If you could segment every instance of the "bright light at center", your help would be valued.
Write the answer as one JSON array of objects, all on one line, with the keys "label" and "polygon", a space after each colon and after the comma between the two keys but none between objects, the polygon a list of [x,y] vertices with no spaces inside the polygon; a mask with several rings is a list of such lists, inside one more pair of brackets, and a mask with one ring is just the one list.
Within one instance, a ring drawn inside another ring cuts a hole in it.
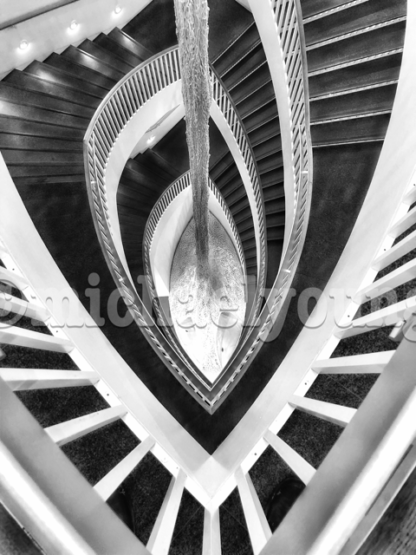
[{"label": "bright light at center", "polygon": [[147,144],[150,145],[156,140],[156,136],[152,136],[147,140]]},{"label": "bright light at center", "polygon": [[78,27],[78,24],[76,20],[75,20],[71,21],[71,22],[69,27],[71,31],[75,31]]}]

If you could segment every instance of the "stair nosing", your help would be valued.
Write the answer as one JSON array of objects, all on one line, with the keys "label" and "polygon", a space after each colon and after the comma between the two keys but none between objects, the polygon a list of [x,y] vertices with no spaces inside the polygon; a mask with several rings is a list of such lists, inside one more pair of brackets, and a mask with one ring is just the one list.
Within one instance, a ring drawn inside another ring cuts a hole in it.
[{"label": "stair nosing", "polygon": [[355,30],[333,38],[311,44],[305,47],[307,52],[338,42],[374,31],[375,30],[379,29],[396,24],[407,20],[405,15],[385,22],[375,24]]},{"label": "stair nosing", "polygon": [[224,80],[228,73],[233,69],[241,62],[250,54],[252,53],[255,48],[262,44],[261,38],[259,36],[259,38],[249,49],[244,52],[242,56],[237,59],[231,66],[227,67],[227,68],[224,72],[220,74],[221,80]]},{"label": "stair nosing", "polygon": [[314,21],[344,10],[367,2],[370,0],[354,0],[333,8],[320,12],[312,16],[307,17],[302,20],[304,25]]},{"label": "stair nosing", "polygon": [[398,48],[373,55],[355,59],[330,66],[318,70],[312,71],[308,73],[308,78],[338,70],[368,62],[377,59],[379,59],[397,54],[403,53],[403,47]]},{"label": "stair nosing", "polygon": [[343,121],[347,121],[383,115],[390,115],[392,110],[379,110],[381,111],[369,112],[348,116],[344,116],[336,118],[332,118],[325,120],[321,120],[314,122],[311,121],[310,124],[312,126],[323,125],[329,123],[333,123]]},{"label": "stair nosing", "polygon": [[[265,59],[262,63],[255,67],[253,70],[248,73],[244,75],[244,77],[228,88],[228,92],[230,93],[238,86],[242,83],[254,73],[266,64],[267,64],[267,59]],[[264,82],[264,84],[265,84],[270,81],[271,81],[271,78]]]},{"label": "stair nosing", "polygon": [[310,97],[310,102],[314,102],[331,98],[343,96],[347,96],[347,95],[383,87],[387,86],[396,85],[398,84],[398,79],[394,79],[396,80],[385,81],[362,86],[351,89],[345,89],[331,93]]},{"label": "stair nosing", "polygon": [[212,65],[216,65],[215,64],[225,53],[229,51],[244,34],[250,29],[254,26],[256,25],[254,21],[244,29],[227,47],[224,51],[223,51],[215,58],[211,61]]}]

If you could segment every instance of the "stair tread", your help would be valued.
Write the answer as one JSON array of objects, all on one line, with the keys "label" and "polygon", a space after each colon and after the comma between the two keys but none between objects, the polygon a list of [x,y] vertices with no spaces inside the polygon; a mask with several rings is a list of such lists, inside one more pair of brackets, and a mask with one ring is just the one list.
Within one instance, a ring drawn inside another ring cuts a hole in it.
[{"label": "stair tread", "polygon": [[45,123],[49,123],[56,126],[60,125],[65,127],[79,129],[86,131],[89,122],[84,118],[79,118],[79,117],[32,106],[19,104],[10,101],[2,100],[2,115],[34,122]]},{"label": "stair tread", "polygon": [[310,77],[309,79],[310,95],[311,99],[323,94],[342,92],[357,88],[398,80],[401,65],[402,53],[386,56],[344,68]]},{"label": "stair tread", "polygon": [[255,94],[250,95],[237,105],[237,109],[240,115],[243,120],[261,108],[264,104],[268,103],[272,100],[276,101],[275,100],[274,90],[271,82],[268,83],[255,92]]},{"label": "stair tread", "polygon": [[346,117],[368,113],[378,112],[391,110],[396,92],[397,85],[389,85],[372,89],[315,101],[310,103],[311,117],[311,122],[323,121],[333,118]]},{"label": "stair tread", "polygon": [[82,141],[67,140],[59,138],[49,138],[17,134],[2,132],[0,135],[0,149],[9,150],[23,150],[46,151],[61,151],[82,152],[83,148]]},{"label": "stair tread", "polygon": [[101,100],[95,96],[91,96],[79,90],[72,89],[58,83],[53,83],[32,74],[16,70],[14,70],[2,81],[31,92],[32,91],[50,95],[55,98],[61,99],[78,105],[81,107],[94,108],[98,107]]},{"label": "stair tread", "polygon": [[28,91],[2,81],[0,84],[0,99],[29,106],[45,109],[70,115],[74,115],[79,118],[90,119],[94,113],[94,109],[77,105],[65,100],[60,100],[60,99],[44,93],[33,91]]},{"label": "stair tread", "polygon": [[89,54],[101,62],[109,66],[122,75],[128,72],[136,66],[131,64],[128,60],[123,61],[115,52],[111,52],[97,43],[86,39],[78,46],[78,50]]},{"label": "stair tread", "polygon": [[332,39],[347,33],[366,28],[370,26],[392,20],[406,15],[406,2],[402,0],[391,2],[391,0],[377,0],[377,2],[370,0],[364,3],[353,6],[345,10],[339,11],[320,19],[310,22],[305,25],[305,33],[306,45],[309,46],[323,41]]},{"label": "stair tread", "polygon": [[390,51],[403,46],[403,42],[405,27],[405,22],[400,22],[393,25],[370,31],[363,34],[342,40],[342,46],[338,43],[326,45],[308,52],[308,69],[310,73],[321,70],[333,67],[343,63],[352,62],[367,57]]},{"label": "stair tread", "polygon": [[270,72],[268,66],[266,62],[265,62],[250,74],[250,75],[243,79],[237,84],[229,91],[232,97],[233,101],[237,104],[243,100],[247,96],[252,93],[252,91],[260,88],[264,85],[271,80]]},{"label": "stair tread", "polygon": [[144,61],[145,58],[141,57],[134,53],[131,49],[127,48],[117,40],[113,37],[116,35],[110,36],[102,33],[94,39],[94,43],[107,50],[121,60],[125,60],[131,67],[135,67]]},{"label": "stair tread", "polygon": [[0,127],[3,133],[12,133],[16,135],[25,135],[33,137],[42,137],[47,138],[54,137],[60,139],[82,141],[84,134],[81,129],[67,127],[34,121],[1,115],[0,116]]},{"label": "stair tread", "polygon": [[246,56],[248,51],[250,51],[259,43],[260,39],[258,31],[255,23],[252,23],[237,39],[232,45],[223,52],[221,56],[214,61],[214,66],[221,75],[242,57]]},{"label": "stair tread", "polygon": [[262,44],[260,43],[244,58],[241,60],[225,73],[221,73],[221,77],[227,89],[231,90],[231,89],[239,84],[242,80],[246,81],[248,76],[253,72],[259,68],[259,66],[265,63],[265,55]]},{"label": "stair tread", "polygon": [[313,146],[322,145],[320,146],[335,144],[359,142],[365,140],[371,141],[384,139],[390,118],[390,114],[381,114],[383,115],[365,117],[348,120],[320,124],[311,126],[311,134]]},{"label": "stair tread", "polygon": [[44,80],[67,87],[74,90],[80,90],[93,97],[103,99],[109,89],[93,84],[82,78],[78,78],[64,70],[58,68],[43,62],[35,61],[25,68],[25,73],[30,73]]},{"label": "stair tread", "polygon": [[57,69],[77,78],[82,79],[96,86],[103,88],[108,92],[114,85],[117,80],[110,78],[91,67],[87,67],[84,65],[78,63],[73,59],[54,53],[52,53],[44,62],[45,64]]},{"label": "stair tread", "polygon": [[131,51],[134,55],[144,60],[145,60],[153,56],[153,53],[132,37],[122,30],[116,27],[106,36],[110,37],[113,40],[117,42],[126,49]]},{"label": "stair tread", "polygon": [[61,57],[65,58],[80,65],[93,70],[112,80],[114,84],[124,76],[124,73],[114,68],[88,53],[84,52],[73,46],[69,46],[66,50],[62,52]]}]

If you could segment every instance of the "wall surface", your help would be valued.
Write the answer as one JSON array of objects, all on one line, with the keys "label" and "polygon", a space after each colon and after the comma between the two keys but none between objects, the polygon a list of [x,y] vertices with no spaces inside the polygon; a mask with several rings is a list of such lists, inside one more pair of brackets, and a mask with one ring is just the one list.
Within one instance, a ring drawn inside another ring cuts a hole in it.
[{"label": "wall surface", "polygon": [[[53,52],[61,52],[71,44],[77,45],[87,38],[93,38],[102,32],[107,33],[116,27],[123,27],[144,8],[149,4],[151,0],[123,0],[122,4],[115,0],[80,0],[34,17],[33,1],[11,2],[7,0],[0,0],[0,28],[18,14],[19,18],[23,18],[25,6],[28,19],[17,24],[0,30],[0,79],[16,68],[22,69],[35,60],[42,61]],[[39,4],[43,6],[58,4],[50,0],[42,0]],[[22,41],[27,41],[27,46],[23,51],[20,47]],[[71,23],[75,20],[77,25],[75,29],[70,29]],[[117,5],[122,9],[119,13],[114,12]],[[16,4],[16,10],[12,7]]]}]

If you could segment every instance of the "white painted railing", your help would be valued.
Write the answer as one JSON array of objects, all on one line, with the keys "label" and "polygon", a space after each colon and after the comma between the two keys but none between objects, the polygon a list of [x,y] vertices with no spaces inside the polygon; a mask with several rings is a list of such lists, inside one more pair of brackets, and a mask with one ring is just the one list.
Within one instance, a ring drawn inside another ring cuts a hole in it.
[{"label": "white painted railing", "polygon": [[[127,123],[142,106],[159,92],[180,79],[178,48],[171,48],[141,64],[124,77],[104,99],[91,122],[84,138],[84,156],[87,186],[93,218],[99,240],[110,271],[135,321],[156,352],[179,381],[188,388],[195,399],[208,410],[212,411],[216,403],[234,379],[235,375],[229,379],[221,387],[222,394],[211,399],[205,395],[191,375],[199,374],[191,362],[177,343],[169,343],[153,321],[149,312],[138,295],[124,267],[112,237],[113,233],[106,187],[106,174],[108,161],[112,150]],[[258,254],[257,287],[252,309],[248,319],[248,327],[253,322],[261,302],[266,274],[266,247],[264,206],[260,184],[254,157],[243,126],[231,100],[213,69],[211,75],[213,86],[213,99],[223,115],[233,135],[245,165],[245,170],[249,176],[251,190],[249,196],[253,198],[251,205]]]}]

